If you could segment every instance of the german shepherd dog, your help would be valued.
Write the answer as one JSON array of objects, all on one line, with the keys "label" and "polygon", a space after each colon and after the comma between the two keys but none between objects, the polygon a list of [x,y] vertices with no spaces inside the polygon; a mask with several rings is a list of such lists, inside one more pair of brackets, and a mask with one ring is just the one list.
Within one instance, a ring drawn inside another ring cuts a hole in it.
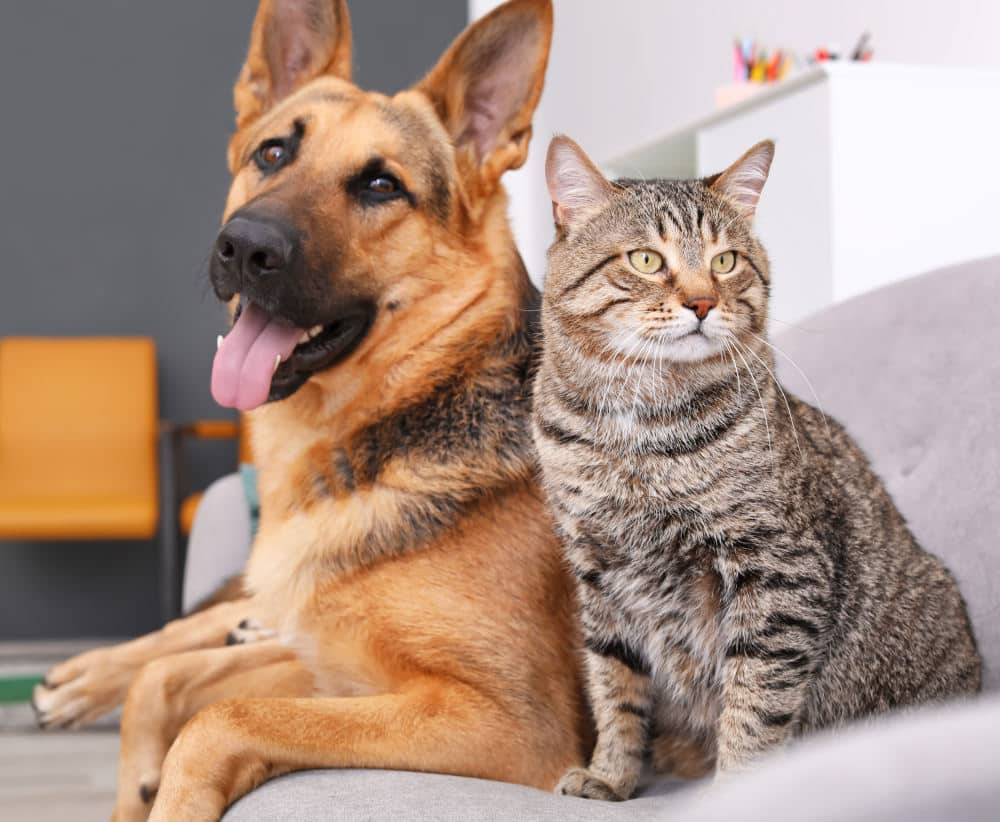
[{"label": "german shepherd dog", "polygon": [[[116,820],[216,821],[232,802],[274,775],[307,768],[379,767],[459,774],[553,788],[566,769],[585,762],[590,731],[579,679],[572,590],[536,483],[529,431],[530,382],[538,298],[513,243],[500,176],[524,163],[548,57],[552,24],[551,0],[511,0],[465,31],[421,82],[391,98],[351,84],[351,33],[345,0],[262,0],[253,27],[248,57],[235,87],[236,129],[227,153],[233,180],[209,272],[214,290],[232,309],[234,324],[215,355],[212,388],[218,402],[248,411],[262,503],[260,528],[245,575],[246,598],[219,604],[124,645],[96,650],[55,667],[35,695],[42,724],[80,726],[125,700]],[[226,647],[227,633],[241,623],[272,628],[278,637]]]}]

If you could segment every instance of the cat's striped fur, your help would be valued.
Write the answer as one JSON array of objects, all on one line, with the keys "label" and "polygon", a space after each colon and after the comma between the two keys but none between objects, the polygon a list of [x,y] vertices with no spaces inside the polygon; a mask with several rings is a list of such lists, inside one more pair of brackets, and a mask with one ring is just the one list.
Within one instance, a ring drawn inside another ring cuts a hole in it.
[{"label": "cat's striped fur", "polygon": [[[946,567],[919,546],[863,454],[840,425],[779,388],[765,329],[770,276],[767,256],[752,231],[753,211],[771,163],[773,145],[761,143],[720,176],[702,181],[605,181],[571,140],[556,138],[547,167],[559,234],[550,251],[543,310],[544,352],[535,387],[535,434],[546,492],[579,592],[589,690],[599,736],[589,769],[574,769],[560,783],[563,793],[611,799],[632,794],[645,752],[651,748],[655,766],[686,776],[736,768],[802,732],[907,705],[978,691],[982,668],[962,597]],[[651,248],[665,263],[654,275],[642,275],[629,263],[629,251]],[[711,258],[732,249],[738,260],[728,275],[713,273]],[[702,321],[689,307],[701,299],[714,303]]]}]

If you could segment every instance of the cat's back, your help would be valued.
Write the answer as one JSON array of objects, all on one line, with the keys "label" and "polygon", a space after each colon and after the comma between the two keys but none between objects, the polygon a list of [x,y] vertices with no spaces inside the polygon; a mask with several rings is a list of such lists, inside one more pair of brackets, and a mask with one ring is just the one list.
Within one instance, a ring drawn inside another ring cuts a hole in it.
[{"label": "cat's back", "polygon": [[845,715],[862,716],[909,704],[917,704],[962,693],[977,693],[981,686],[982,665],[963,598],[951,573],[940,559],[920,545],[864,451],[843,426],[813,406],[789,395],[789,417],[794,421],[802,449],[794,482],[789,485],[788,509],[796,527],[814,535],[829,564],[833,605],[830,651],[806,713],[807,725],[818,727],[842,721]]}]

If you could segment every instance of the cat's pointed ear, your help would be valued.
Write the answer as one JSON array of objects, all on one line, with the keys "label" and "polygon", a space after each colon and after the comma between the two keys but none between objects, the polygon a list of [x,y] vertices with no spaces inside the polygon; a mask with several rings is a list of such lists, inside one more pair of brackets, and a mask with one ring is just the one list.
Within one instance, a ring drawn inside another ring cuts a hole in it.
[{"label": "cat's pointed ear", "polygon": [[557,227],[566,231],[579,221],[603,208],[614,195],[616,188],[606,179],[576,142],[565,136],[561,135],[554,138],[549,145],[546,161],[546,179]]},{"label": "cat's pointed ear", "polygon": [[322,75],[331,75],[349,81],[351,77],[352,36],[346,0],[261,0],[254,22],[246,61],[234,89],[234,98],[237,115],[237,129],[247,125],[304,84]]},{"label": "cat's pointed ear", "polygon": [[470,182],[469,189],[474,198],[484,198],[490,194],[505,171],[518,168],[525,162],[532,130],[532,118],[541,95],[551,42],[553,19],[552,0],[509,0],[470,26],[452,45],[416,88],[430,99],[442,122],[454,141],[459,169]]},{"label": "cat's pointed ear", "polygon": [[749,219],[753,218],[764,185],[767,179],[774,155],[774,142],[767,140],[755,145],[744,154],[731,166],[711,181],[711,188],[725,196]]}]

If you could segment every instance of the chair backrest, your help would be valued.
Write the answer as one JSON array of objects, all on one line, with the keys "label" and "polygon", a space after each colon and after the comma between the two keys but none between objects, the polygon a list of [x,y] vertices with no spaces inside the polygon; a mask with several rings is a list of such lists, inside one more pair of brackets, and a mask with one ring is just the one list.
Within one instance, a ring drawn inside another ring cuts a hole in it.
[{"label": "chair backrest", "polygon": [[156,353],[154,341],[147,338],[24,338],[11,337],[0,340],[0,445],[20,447],[43,443],[49,445],[107,441],[122,442],[148,442],[156,437],[158,421]]},{"label": "chair backrest", "polygon": [[238,442],[238,459],[240,463],[252,464],[253,462],[249,432],[249,422],[246,415],[241,415]]}]

